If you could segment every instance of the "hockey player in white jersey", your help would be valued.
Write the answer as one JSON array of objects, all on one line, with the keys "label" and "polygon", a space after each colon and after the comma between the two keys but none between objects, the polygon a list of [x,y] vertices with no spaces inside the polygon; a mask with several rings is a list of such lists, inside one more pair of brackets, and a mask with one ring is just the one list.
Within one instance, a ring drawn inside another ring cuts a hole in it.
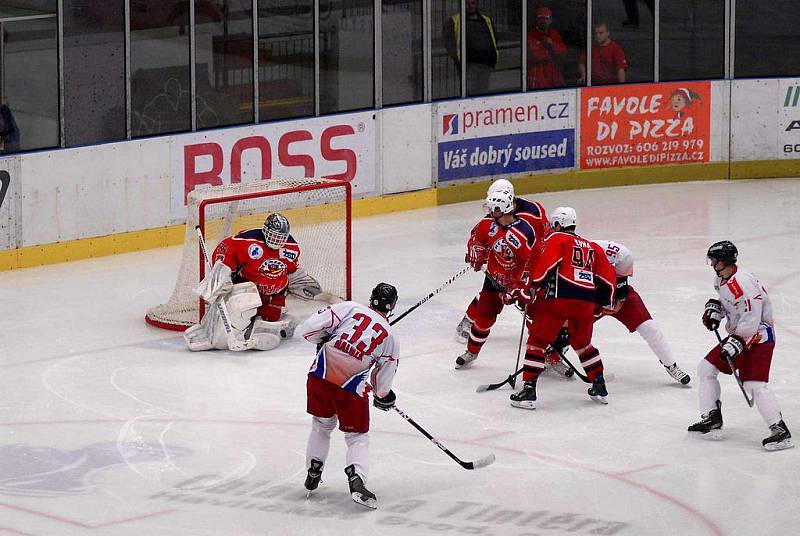
[{"label": "hockey player in white jersey", "polygon": [[642,337],[673,379],[684,385],[690,383],[690,376],[678,366],[667,341],[656,322],[651,316],[641,297],[629,283],[628,278],[633,276],[633,268],[634,260],[632,252],[626,247],[620,243],[604,240],[594,241],[603,248],[609,261],[614,268],[617,276],[615,298],[611,308],[604,308],[598,307],[595,316],[595,321],[607,316],[612,316],[626,327],[631,333],[636,332]]},{"label": "hockey player in white jersey", "polygon": [[775,336],[771,302],[766,289],[753,274],[737,267],[738,250],[731,241],[721,241],[711,245],[707,253],[708,262],[717,275],[714,285],[720,299],[708,299],[702,319],[705,327],[711,331],[717,330],[722,320],[726,320],[725,328],[729,335],[718,345],[708,353],[698,366],[701,420],[688,428],[689,432],[708,434],[715,439],[719,438],[723,423],[720,398],[721,390],[717,377],[719,372],[733,374],[726,357],[730,359],[737,370],[745,391],[752,400],[772,433],[761,442],[766,450],[778,450],[792,447],[791,435],[784,421],[776,399],[767,386],[775,342]]},{"label": "hockey player in white jersey", "polygon": [[308,374],[307,385],[307,412],[312,415],[312,427],[307,446],[306,457],[307,477],[304,484],[309,494],[318,488],[329,450],[331,434],[338,421],[340,430],[344,433],[347,448],[345,472],[347,476],[352,500],[369,508],[377,508],[376,496],[365,487],[368,471],[369,392],[373,390],[373,406],[387,412],[395,405],[395,395],[391,388],[398,364],[399,347],[392,333],[388,319],[397,301],[397,292],[394,286],[382,282],[372,290],[369,307],[350,301],[332,305],[318,311],[299,326],[296,331],[308,341],[317,344],[317,354]]}]

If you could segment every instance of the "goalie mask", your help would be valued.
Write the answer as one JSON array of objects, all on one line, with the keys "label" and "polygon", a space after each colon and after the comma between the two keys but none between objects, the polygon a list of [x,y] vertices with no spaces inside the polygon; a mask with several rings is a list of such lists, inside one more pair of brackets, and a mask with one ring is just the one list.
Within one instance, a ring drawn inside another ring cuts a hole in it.
[{"label": "goalie mask", "polygon": [[266,244],[270,248],[275,250],[279,249],[285,244],[289,237],[290,227],[288,219],[280,213],[273,213],[267,217],[262,229]]},{"label": "goalie mask", "polygon": [[386,283],[379,283],[371,292],[369,307],[383,313],[388,317],[395,306],[398,298],[397,290],[393,285]]},{"label": "goalie mask", "polygon": [[491,216],[496,218],[514,211],[514,197],[513,193],[507,190],[498,190],[493,192],[489,192],[485,202],[487,210]]}]

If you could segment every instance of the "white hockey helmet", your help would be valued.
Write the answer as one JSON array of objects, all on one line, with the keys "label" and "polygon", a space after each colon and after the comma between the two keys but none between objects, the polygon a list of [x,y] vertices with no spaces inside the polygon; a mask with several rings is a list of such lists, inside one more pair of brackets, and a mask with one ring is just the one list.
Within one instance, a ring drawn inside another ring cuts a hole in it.
[{"label": "white hockey helmet", "polygon": [[290,227],[288,219],[280,213],[273,213],[267,217],[263,226],[263,232],[266,245],[270,248],[275,250],[279,249],[285,244],[288,239],[290,231]]},{"label": "white hockey helmet", "polygon": [[514,197],[513,193],[507,190],[499,190],[492,192],[488,192],[485,204],[490,215],[494,216],[496,210],[500,210],[501,214],[507,214],[513,212],[514,208]]},{"label": "white hockey helmet", "polygon": [[487,191],[487,195],[493,193],[497,191],[505,190],[510,192],[513,197],[515,195],[514,190],[514,186],[509,180],[500,178],[502,179],[498,179],[492,183]]},{"label": "white hockey helmet", "polygon": [[574,228],[577,224],[577,217],[575,209],[571,207],[559,207],[550,212],[549,219],[550,225],[554,227],[557,222],[561,228]]}]

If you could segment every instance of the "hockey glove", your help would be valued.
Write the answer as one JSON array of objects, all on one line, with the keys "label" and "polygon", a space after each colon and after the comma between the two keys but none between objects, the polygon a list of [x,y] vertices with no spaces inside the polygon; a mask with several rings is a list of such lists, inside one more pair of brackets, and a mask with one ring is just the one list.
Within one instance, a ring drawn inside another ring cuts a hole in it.
[{"label": "hockey glove", "polygon": [[476,244],[468,245],[468,251],[465,257],[465,261],[477,272],[481,270],[481,269],[488,259],[488,251],[486,247],[481,244]]},{"label": "hockey glove", "polygon": [[373,403],[374,407],[383,411],[388,411],[395,406],[396,396],[391,389],[388,394],[384,397],[378,397],[377,395],[373,395]]},{"label": "hockey glove", "polygon": [[740,338],[734,335],[731,335],[724,339],[721,345],[721,350],[723,357],[726,357],[732,360],[744,351],[745,347],[744,341]]},{"label": "hockey glove", "polygon": [[515,283],[507,292],[502,294],[502,300],[505,305],[511,305],[515,303],[519,304],[523,309],[532,302],[530,292],[522,283]]},{"label": "hockey glove", "polygon": [[617,279],[615,292],[614,297],[615,302],[622,302],[628,297],[629,293],[629,288],[628,284],[627,277]]},{"label": "hockey glove", "polygon": [[720,301],[716,299],[709,299],[706,303],[704,313],[702,319],[703,324],[710,332],[718,329],[723,318],[722,305]]}]

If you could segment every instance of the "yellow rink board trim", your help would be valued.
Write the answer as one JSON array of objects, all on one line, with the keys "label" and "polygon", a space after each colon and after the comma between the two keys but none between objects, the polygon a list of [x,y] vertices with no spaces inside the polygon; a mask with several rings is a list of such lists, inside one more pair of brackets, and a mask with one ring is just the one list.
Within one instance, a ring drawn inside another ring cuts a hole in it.
[{"label": "yellow rink board trim", "polygon": [[[769,161],[692,164],[643,168],[624,168],[597,170],[572,170],[567,172],[539,174],[513,179],[516,193],[520,195],[580,189],[705,180],[793,177],[800,176],[800,160]],[[44,265],[182,244],[185,236],[184,224],[160,228],[9,250],[0,251],[0,271]],[[353,200],[352,209],[353,217],[356,218],[482,199],[490,181],[475,183],[447,185],[438,188]],[[324,212],[311,209],[318,219],[325,219]]]}]

